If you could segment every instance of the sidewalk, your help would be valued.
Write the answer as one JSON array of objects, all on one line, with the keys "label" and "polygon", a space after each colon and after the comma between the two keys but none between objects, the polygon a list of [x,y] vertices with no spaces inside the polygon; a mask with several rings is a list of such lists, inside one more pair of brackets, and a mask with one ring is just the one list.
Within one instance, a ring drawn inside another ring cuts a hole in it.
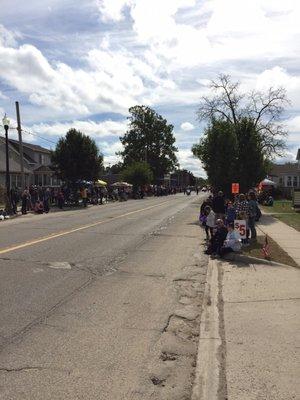
[{"label": "sidewalk", "polygon": [[264,212],[262,216],[257,226],[257,227],[263,234],[267,235],[277,242],[277,243],[300,267],[300,232],[284,223],[271,216]]},{"label": "sidewalk", "polygon": [[249,266],[227,262],[212,260],[209,263],[205,296],[203,304],[196,376],[192,400],[216,400],[221,398],[231,400],[294,400],[299,397],[300,392],[299,371],[300,323],[298,315],[299,301],[300,271],[296,268],[284,266],[253,265]]}]

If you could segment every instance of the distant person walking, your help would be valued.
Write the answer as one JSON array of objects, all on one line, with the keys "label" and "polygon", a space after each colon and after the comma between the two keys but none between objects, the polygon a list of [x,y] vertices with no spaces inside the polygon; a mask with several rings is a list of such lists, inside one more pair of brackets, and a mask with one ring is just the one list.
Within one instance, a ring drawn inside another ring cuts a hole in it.
[{"label": "distant person walking", "polygon": [[61,210],[62,209],[64,204],[64,195],[62,191],[63,190],[59,190],[57,197],[57,200],[58,206]]},{"label": "distant person walking", "polygon": [[23,215],[28,213],[27,212],[27,211],[30,199],[30,195],[28,190],[29,189],[25,188],[21,196],[21,200],[22,204],[21,211]]},{"label": "distant person walking", "polygon": [[87,198],[88,200],[87,188],[82,188],[80,194],[81,192],[81,196],[83,203],[83,205],[86,209],[87,205]]},{"label": "distant person walking", "polygon": [[50,209],[50,203],[51,193],[49,188],[48,187],[45,191],[43,198],[44,210],[45,213],[48,213]]}]

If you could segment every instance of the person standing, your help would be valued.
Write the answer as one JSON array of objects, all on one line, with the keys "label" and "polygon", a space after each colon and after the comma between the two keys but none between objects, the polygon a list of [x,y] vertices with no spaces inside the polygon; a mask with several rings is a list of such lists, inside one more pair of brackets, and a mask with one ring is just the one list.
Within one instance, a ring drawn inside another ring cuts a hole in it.
[{"label": "person standing", "polygon": [[19,196],[16,188],[12,188],[10,192],[10,201],[11,199],[12,210],[14,214],[17,214],[17,207],[19,199]]},{"label": "person standing", "polygon": [[257,233],[256,231],[255,224],[257,213],[257,209],[258,207],[256,197],[254,192],[250,192],[249,194],[248,211],[248,224],[251,234],[251,240],[256,240]]},{"label": "person standing", "polygon": [[27,214],[27,210],[29,201],[29,192],[27,188],[25,188],[23,192],[21,197],[22,205],[21,211],[23,215],[26,214]]},{"label": "person standing", "polygon": [[207,239],[209,239],[209,235],[210,233],[210,238],[212,238],[214,229],[216,224],[216,220],[214,211],[208,206],[206,206],[205,209],[205,214],[207,215],[206,222],[205,230],[206,230]]},{"label": "person standing", "polygon": [[230,223],[234,223],[234,221],[236,218],[236,212],[232,202],[230,200],[227,205],[226,213],[225,217],[226,225],[228,225]]},{"label": "person standing", "polygon": [[44,209],[45,213],[48,213],[50,209],[50,201],[51,193],[49,188],[45,188],[47,189],[45,190],[43,199]]},{"label": "person standing", "polygon": [[87,205],[87,199],[88,197],[87,192],[87,188],[82,188],[81,191],[81,195],[83,203],[83,205],[86,209]]},{"label": "person standing", "polygon": [[64,195],[62,190],[60,189],[57,196],[58,207],[61,209],[63,208],[64,202]]},{"label": "person standing", "polygon": [[225,211],[225,202],[224,195],[222,191],[219,191],[217,195],[213,197],[213,202],[212,207],[214,212],[215,212],[217,220],[218,219],[224,219]]}]

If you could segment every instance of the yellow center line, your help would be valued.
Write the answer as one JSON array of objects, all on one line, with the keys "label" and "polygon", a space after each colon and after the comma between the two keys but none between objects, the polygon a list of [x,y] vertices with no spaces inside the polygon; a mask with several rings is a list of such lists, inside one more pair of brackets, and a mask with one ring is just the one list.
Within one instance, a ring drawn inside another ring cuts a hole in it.
[{"label": "yellow center line", "polygon": [[34,239],[30,241],[24,242],[17,245],[5,248],[0,250],[0,255],[13,251],[34,245],[40,243],[53,239],[80,231],[99,225],[115,220],[134,214],[142,212],[159,206],[169,202],[169,200],[155,205],[151,206],[141,209],[129,212],[113,217],[108,220],[101,220],[94,223],[89,224],[85,225],[65,231],[57,232],[40,238]]}]

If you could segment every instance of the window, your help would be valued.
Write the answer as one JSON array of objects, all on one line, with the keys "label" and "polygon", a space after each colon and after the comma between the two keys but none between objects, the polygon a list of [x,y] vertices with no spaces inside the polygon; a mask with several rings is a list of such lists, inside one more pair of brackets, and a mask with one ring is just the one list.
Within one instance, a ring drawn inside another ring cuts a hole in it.
[{"label": "window", "polygon": [[39,154],[39,162],[40,164],[44,164],[44,155],[43,154]]},{"label": "window", "polygon": [[283,178],[281,177],[280,176],[279,181],[280,186],[284,185],[283,184]]},{"label": "window", "polygon": [[287,186],[290,187],[292,186],[292,178],[293,177],[289,176],[287,178]]},{"label": "window", "polygon": [[298,185],[298,181],[297,176],[294,176],[293,179],[293,187],[297,187]]}]

